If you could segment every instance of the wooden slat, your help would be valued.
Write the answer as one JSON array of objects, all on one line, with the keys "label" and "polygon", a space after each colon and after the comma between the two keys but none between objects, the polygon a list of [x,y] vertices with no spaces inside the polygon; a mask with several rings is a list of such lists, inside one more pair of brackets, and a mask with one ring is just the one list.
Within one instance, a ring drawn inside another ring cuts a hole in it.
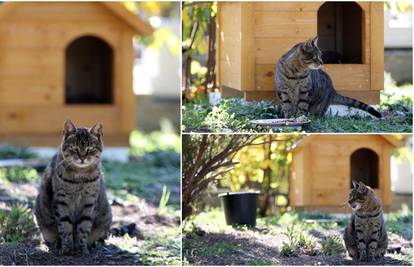
[{"label": "wooden slat", "polygon": [[[364,90],[370,90],[369,71],[369,66],[362,64],[327,64],[323,66],[324,70],[328,73],[332,80],[336,90],[349,90],[347,91],[355,90],[359,91]],[[261,91],[269,91],[274,90],[274,71],[275,66],[268,64],[260,64],[256,66],[256,90]]]},{"label": "wooden slat", "polygon": [[241,86],[241,42],[241,3],[237,2],[218,2],[219,11],[218,15],[219,19],[218,32],[219,59],[218,63],[219,79],[221,85],[233,88],[240,90]]},{"label": "wooden slat", "polygon": [[121,85],[124,90],[118,90],[120,97],[120,111],[123,115],[120,119],[122,132],[127,132],[131,131],[135,129],[136,123],[135,119],[136,109],[136,100],[135,96],[133,92],[132,76],[132,72],[134,57],[134,52],[132,44],[133,37],[134,33],[131,30],[127,29],[123,32],[122,47],[122,61],[119,65],[122,76],[118,77],[121,79]]},{"label": "wooden slat", "polygon": [[257,11],[255,13],[255,37],[282,37],[287,38],[291,37],[298,38],[302,38],[306,39],[316,35],[317,31],[317,14],[314,12],[285,12],[273,11],[269,12]]},{"label": "wooden slat", "polygon": [[[57,147],[60,145],[62,138],[62,133],[57,133],[53,134],[0,134],[0,141],[20,146],[41,147]],[[104,147],[109,147],[113,146],[117,147],[122,146],[129,146],[129,133],[124,133],[114,134],[106,133],[106,130],[104,128],[104,136],[103,140],[104,144]]]},{"label": "wooden slat", "polygon": [[26,106],[24,105],[46,106],[56,104],[61,104],[63,101],[63,91],[62,89],[52,85],[25,85],[26,80],[21,78],[21,84],[15,85],[2,85],[2,81],[0,81],[0,106]]},{"label": "wooden slat", "polygon": [[109,133],[119,133],[123,132],[121,126],[121,113],[119,108],[109,105],[67,105],[63,106],[57,105],[50,105],[46,107],[35,107],[26,105],[17,107],[9,106],[3,106],[0,110],[0,134],[22,134],[61,133],[61,128],[65,119],[70,119],[78,125],[85,125],[83,126],[93,125],[97,122],[102,122],[104,126],[105,131]]},{"label": "wooden slat", "polygon": [[57,21],[70,19],[75,17],[79,20],[98,20],[107,21],[116,19],[115,15],[102,5],[98,3],[90,3],[71,2],[73,3],[63,2],[44,3],[38,2],[28,2],[19,5],[10,12],[5,18],[17,19],[16,20],[29,17],[34,18],[37,20],[50,19]]},{"label": "wooden slat", "polygon": [[371,40],[376,40],[371,42],[371,79],[370,90],[384,90],[384,19],[383,2],[370,2],[371,16]]},{"label": "wooden slat", "polygon": [[381,188],[383,192],[382,203],[387,206],[391,206],[392,204],[391,180],[391,158],[392,154],[393,146],[388,143],[383,145],[382,156],[383,156],[380,160],[380,178]]},{"label": "wooden slat", "polygon": [[256,64],[276,64],[277,61],[296,44],[307,40],[303,38],[264,38],[256,37],[255,40],[255,60]]},{"label": "wooden slat", "polygon": [[[328,190],[336,190],[340,189],[344,190],[348,190],[350,181],[349,174],[349,169],[339,168],[338,170],[334,171],[321,170],[313,173],[312,180],[313,185],[312,190],[319,189]],[[329,179],[329,182],[326,180]]]},{"label": "wooden slat", "polygon": [[277,98],[275,92],[267,91],[247,91],[242,93],[244,93],[244,99],[248,101],[255,101],[268,100],[277,102]]},{"label": "wooden slat", "polygon": [[312,189],[311,200],[310,205],[315,205],[332,206],[332,205],[336,206],[340,206],[341,202],[342,203],[346,204],[348,192],[346,190],[340,189],[332,189],[328,190],[322,189],[314,189],[313,191]]},{"label": "wooden slat", "polygon": [[312,11],[316,12],[323,3],[324,2],[315,2],[317,1],[308,2],[302,1],[304,2],[272,2],[268,1],[270,2],[255,2],[254,5],[254,9],[258,11],[298,11],[296,12],[303,11]]},{"label": "wooden slat", "polygon": [[241,32],[243,33],[241,36],[241,86],[240,90],[245,91],[254,90],[255,84],[255,56],[253,52],[255,48],[254,37],[255,28],[254,27],[254,18],[253,3],[245,2],[247,3],[242,3],[241,12]]}]

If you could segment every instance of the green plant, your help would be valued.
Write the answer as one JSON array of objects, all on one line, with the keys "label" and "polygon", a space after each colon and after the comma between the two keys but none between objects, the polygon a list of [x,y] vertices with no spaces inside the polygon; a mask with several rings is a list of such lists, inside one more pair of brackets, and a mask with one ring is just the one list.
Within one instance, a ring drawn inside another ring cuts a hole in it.
[{"label": "green plant", "polygon": [[407,240],[411,240],[413,236],[412,228],[413,222],[413,216],[412,209],[411,211],[405,203],[398,211],[393,212],[389,213],[387,222],[386,223],[387,230],[391,232],[392,233],[402,236]]},{"label": "green plant", "polygon": [[38,172],[34,169],[29,167],[13,167],[9,168],[0,168],[0,180],[6,180],[12,182],[27,182],[36,181],[40,179],[41,177]]},{"label": "green plant", "polygon": [[171,132],[165,131],[155,131],[149,134],[148,134],[135,130],[130,134],[129,144],[130,142],[130,149],[129,153],[131,157],[141,157],[148,153],[151,153],[163,151],[173,151],[179,154],[181,144],[179,135]]},{"label": "green plant", "polygon": [[211,183],[233,168],[238,163],[233,161],[234,155],[242,148],[253,144],[253,142],[261,136],[249,135],[183,135],[182,174],[182,214],[183,220],[195,212],[195,206],[201,193],[208,188]]},{"label": "green plant", "polygon": [[280,251],[280,255],[284,257],[288,257],[295,256],[296,254],[296,248],[294,244],[290,242],[283,242],[282,247]]},{"label": "green plant", "polygon": [[168,191],[166,186],[164,184],[161,197],[159,203],[159,213],[161,214],[165,214],[167,211],[167,206],[170,196],[170,192]]},{"label": "green plant", "polygon": [[182,127],[184,132],[201,132],[222,131],[250,133],[251,132],[292,132],[296,131],[319,132],[411,132],[412,128],[412,85],[401,86],[399,87],[390,85],[381,94],[381,103],[379,107],[384,116],[381,120],[374,120],[370,117],[365,117],[360,115],[340,117],[333,114],[328,114],[322,117],[309,116],[311,123],[299,129],[285,127],[273,129],[254,125],[248,122],[253,119],[264,119],[279,118],[283,117],[280,106],[270,101],[248,101],[238,98],[223,99],[217,106],[213,107],[205,103],[196,105],[191,103],[184,104],[182,111]]},{"label": "green plant", "polygon": [[297,227],[293,224],[287,227],[283,233],[288,239],[288,242],[283,242],[281,251],[281,255],[287,257],[295,255],[304,254],[312,256],[316,254],[316,242],[314,238],[306,234],[304,230],[299,227]]},{"label": "green plant", "polygon": [[0,144],[0,159],[17,159],[15,158],[24,159],[28,159],[35,158],[36,154],[26,147],[21,147],[10,144],[3,143],[5,144]]},{"label": "green plant", "polygon": [[0,242],[11,242],[15,243],[22,242],[28,242],[35,241],[35,229],[36,227],[34,223],[33,218],[31,211],[26,205],[17,204],[9,211],[0,210]]},{"label": "green plant", "polygon": [[326,256],[338,256],[342,255],[345,251],[343,245],[343,238],[337,235],[331,235],[333,236],[328,236],[321,241],[322,253]]}]

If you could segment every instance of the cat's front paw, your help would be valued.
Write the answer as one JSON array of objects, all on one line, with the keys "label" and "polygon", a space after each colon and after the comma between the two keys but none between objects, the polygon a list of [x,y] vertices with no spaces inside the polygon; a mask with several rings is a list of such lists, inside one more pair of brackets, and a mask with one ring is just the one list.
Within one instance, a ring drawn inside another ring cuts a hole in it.
[{"label": "cat's front paw", "polygon": [[367,261],[367,257],[366,254],[362,254],[361,256],[361,254],[357,257],[357,261],[360,262],[366,262]]},{"label": "cat's front paw", "polygon": [[78,247],[76,253],[76,254],[81,256],[85,256],[90,254],[90,252],[87,246],[82,245]]},{"label": "cat's front paw", "polygon": [[68,256],[72,256],[74,254],[73,247],[69,246],[64,246],[59,250],[59,254],[61,255]]}]

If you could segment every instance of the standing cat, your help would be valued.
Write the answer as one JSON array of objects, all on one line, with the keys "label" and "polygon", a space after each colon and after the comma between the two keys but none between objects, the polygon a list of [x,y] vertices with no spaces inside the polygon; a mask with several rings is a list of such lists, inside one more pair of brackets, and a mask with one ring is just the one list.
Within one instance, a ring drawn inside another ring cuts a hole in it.
[{"label": "standing cat", "polygon": [[40,190],[36,200],[35,211],[36,220],[46,243],[50,248],[59,250],[60,254],[71,255],[75,252],[82,254],[89,254],[88,245],[92,245],[96,241],[102,241],[107,237],[112,220],[111,209],[106,195],[101,164],[101,153],[103,148],[102,135],[102,124],[98,123],[90,129],[84,128],[76,128],[69,119],[64,126],[64,134],[60,149],[46,168]]},{"label": "standing cat", "polygon": [[276,89],[278,96],[282,103],[282,108],[284,112],[284,116],[287,118],[310,114],[319,116],[324,115],[330,104],[338,104],[353,107],[363,110],[380,119],[381,115],[378,111],[364,103],[348,97],[337,94],[334,88],[331,80],[327,73],[320,69],[322,62],[321,58],[322,54],[317,45],[317,36],[305,42],[296,45],[280,58],[276,65],[275,78]]},{"label": "standing cat", "polygon": [[387,233],[385,228],[381,203],[372,189],[361,182],[353,182],[353,187],[349,195],[348,203],[352,210],[352,215],[349,225],[345,228],[344,237],[345,245],[350,256],[357,261],[368,261],[375,260],[383,256],[386,251],[388,243]]}]

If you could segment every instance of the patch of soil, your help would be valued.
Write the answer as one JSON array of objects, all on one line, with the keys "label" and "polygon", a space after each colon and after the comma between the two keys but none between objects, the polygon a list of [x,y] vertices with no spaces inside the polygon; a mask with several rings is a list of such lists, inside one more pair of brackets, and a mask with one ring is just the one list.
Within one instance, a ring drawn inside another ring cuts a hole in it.
[{"label": "patch of soil", "polygon": [[46,245],[41,245],[34,247],[29,245],[19,244],[15,249],[12,245],[4,244],[0,245],[0,264],[5,265],[136,265],[141,263],[138,256],[129,252],[119,248],[118,244],[122,242],[122,238],[115,238],[111,237],[102,248],[92,249],[90,254],[86,256],[61,256],[49,253]]},{"label": "patch of soil", "polygon": [[[197,233],[186,233],[183,237],[183,256],[190,265],[409,265],[407,262],[393,258],[388,253],[383,259],[373,262],[356,262],[344,253],[342,256],[328,257],[319,254],[315,256],[303,255],[288,257],[284,257],[280,255],[280,250],[282,246],[283,242],[287,242],[287,238],[283,234],[266,231],[262,229],[248,230],[240,230],[234,229],[225,233],[221,233],[201,231]],[[397,246],[401,247],[401,253],[406,255],[412,253],[412,243],[406,240],[400,239],[390,239],[390,246]],[[317,240],[317,248],[320,248],[320,241],[328,235],[342,235],[341,231],[333,230],[326,230],[326,232],[311,231],[308,233]]]}]

